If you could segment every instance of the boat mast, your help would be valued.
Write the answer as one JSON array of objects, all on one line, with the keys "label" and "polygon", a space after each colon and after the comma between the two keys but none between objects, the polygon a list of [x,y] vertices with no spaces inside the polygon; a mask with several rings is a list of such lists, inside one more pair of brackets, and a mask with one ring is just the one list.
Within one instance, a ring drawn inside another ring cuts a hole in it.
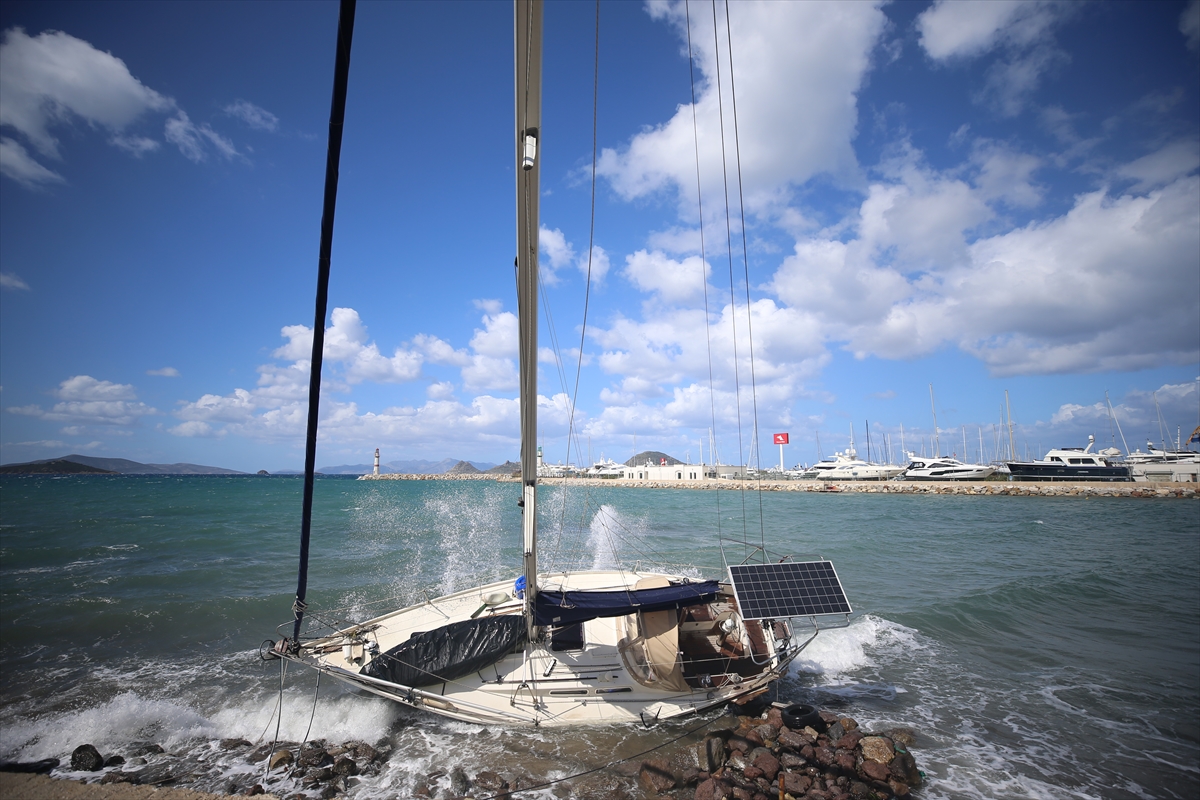
[{"label": "boat mast", "polygon": [[934,398],[934,394],[931,382],[929,386],[931,402],[931,408],[933,416],[934,428],[934,445],[935,449],[934,458],[940,458],[940,440],[936,415],[936,408]]},{"label": "boat mast", "polygon": [[1005,405],[1007,413],[1007,421],[1010,444],[1010,455],[1013,460],[1016,461],[1015,446],[1013,439],[1013,430],[1011,416],[1011,407],[1009,401],[1009,395],[1007,390],[1005,390]]},{"label": "boat mast", "polygon": [[1108,392],[1106,390],[1105,395],[1110,417],[1115,424],[1119,433],[1122,437],[1123,446],[1125,447],[1125,453],[1128,454],[1130,452],[1122,430],[1111,403]]},{"label": "boat mast", "polygon": [[521,440],[521,467],[523,523],[523,564],[525,579],[525,614],[532,634],[537,586],[537,509],[536,500],[537,466],[536,452],[537,420],[538,247],[542,58],[543,0],[515,0],[515,89],[517,221],[517,266],[519,337]]}]

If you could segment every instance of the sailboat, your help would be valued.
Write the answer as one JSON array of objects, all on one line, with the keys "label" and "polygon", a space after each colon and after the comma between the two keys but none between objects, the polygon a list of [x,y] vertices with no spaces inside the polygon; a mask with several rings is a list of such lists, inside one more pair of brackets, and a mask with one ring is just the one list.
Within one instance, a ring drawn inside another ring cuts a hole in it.
[{"label": "sailboat", "polygon": [[[637,568],[545,573],[538,570],[537,345],[539,152],[541,148],[541,69],[542,1],[515,0],[517,235],[521,432],[522,576],[424,601],[320,636],[301,636],[307,544],[302,532],[301,575],[293,634],[264,647],[264,657],[286,659],[398,703],[465,722],[522,726],[558,726],[650,722],[694,713],[766,691],[824,625],[848,622],[851,610],[833,565],[825,559],[768,563],[765,548],[758,548],[759,563],[727,563],[723,577],[703,579]],[[812,635],[796,636],[792,623],[799,618],[811,624]]]}]

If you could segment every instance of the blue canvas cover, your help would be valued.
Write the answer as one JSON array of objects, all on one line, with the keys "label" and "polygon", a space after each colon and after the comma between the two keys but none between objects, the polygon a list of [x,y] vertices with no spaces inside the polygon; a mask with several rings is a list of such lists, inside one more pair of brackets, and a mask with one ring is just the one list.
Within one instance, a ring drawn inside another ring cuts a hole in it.
[{"label": "blue canvas cover", "polygon": [[535,604],[535,624],[542,626],[560,626],[602,617],[616,617],[638,612],[658,611],[711,602],[720,593],[718,580],[691,583],[682,583],[660,588],[610,591],[539,591]]}]

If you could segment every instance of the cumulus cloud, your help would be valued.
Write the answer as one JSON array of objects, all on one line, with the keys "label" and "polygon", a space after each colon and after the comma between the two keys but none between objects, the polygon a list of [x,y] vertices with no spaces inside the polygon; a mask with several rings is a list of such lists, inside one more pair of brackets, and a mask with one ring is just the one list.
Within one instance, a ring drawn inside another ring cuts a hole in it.
[{"label": "cumulus cloud", "polygon": [[[137,157],[159,150],[160,141],[130,130],[148,113],[168,113],[163,136],[187,158],[198,163],[206,160],[211,152],[228,160],[241,155],[232,141],[204,122],[193,122],[172,98],[162,95],[134,77],[123,60],[63,31],[46,31],[32,37],[19,27],[6,30],[0,43],[0,124],[24,138],[24,144],[7,135],[0,140],[0,173],[32,189],[64,182],[62,175],[42,164],[40,159],[63,160],[55,130],[80,123],[106,131],[109,143]],[[225,108],[226,113],[257,129],[274,130],[279,120],[272,114],[242,99]]]},{"label": "cumulus cloud", "polygon": [[1200,0],[1191,0],[1182,13],[1179,22],[1179,29],[1183,33],[1188,48],[1194,52],[1200,50]]},{"label": "cumulus cloud", "polygon": [[1043,75],[1066,58],[1053,42],[1052,30],[1065,18],[1077,12],[1070,4],[1046,2],[1042,0],[990,0],[986,2],[954,2],[939,0],[919,15],[916,25],[922,47],[931,59],[942,62],[975,58],[995,49],[1003,51],[1001,57],[989,67],[985,84],[978,97],[1004,115],[1013,116],[1022,110],[1027,98],[1038,86]]},{"label": "cumulus cloud", "polygon": [[894,186],[875,186],[861,208],[859,238],[846,242],[815,238],[799,242],[774,276],[770,288],[788,304],[818,319],[827,339],[845,342],[854,353],[904,359],[927,354],[950,343],[982,360],[997,375],[1131,370],[1169,363],[1194,363],[1200,355],[1195,333],[1200,327],[1200,288],[1195,279],[1195,255],[1200,249],[1196,210],[1200,202],[1200,180],[1191,175],[1143,196],[1098,191],[1080,195],[1069,213],[946,250],[941,260],[927,261],[892,230],[891,221],[877,209],[879,197],[891,198],[902,191]]},{"label": "cumulus cloud", "polygon": [[49,184],[62,183],[65,179],[57,173],[45,167],[32,158],[22,145],[9,137],[0,137],[0,173],[32,189],[42,188]]},{"label": "cumulus cloud", "polygon": [[220,155],[229,160],[240,155],[230,139],[222,136],[206,123],[197,124],[191,121],[186,112],[179,110],[165,123],[164,132],[166,140],[177,146],[182,154],[191,161],[199,163],[207,159],[210,146]]},{"label": "cumulus cloud", "polygon": [[159,413],[155,409],[137,401],[134,386],[126,384],[118,384],[84,375],[78,375],[64,380],[53,394],[61,401],[49,409],[34,405],[9,408],[10,412],[54,422],[60,422],[77,425],[131,426],[142,417]]},{"label": "cumulus cloud", "polygon": [[670,303],[681,302],[704,294],[707,280],[711,273],[711,266],[698,256],[692,256],[679,261],[670,258],[660,251],[639,250],[626,257],[626,265],[623,273],[628,280],[641,291],[655,293],[663,300]]},{"label": "cumulus cloud", "polygon": [[[775,209],[791,188],[818,174],[848,175],[858,169],[851,143],[857,124],[856,96],[870,65],[870,53],[886,21],[877,3],[792,3],[746,2],[729,6],[733,36],[741,167],[748,209],[761,213]],[[696,151],[699,147],[701,182],[707,191],[720,185],[722,172],[721,129],[716,58],[720,53],[727,142],[733,140],[727,44],[723,27],[715,44],[711,15],[697,14],[691,18],[693,44],[700,78],[695,106],[697,137],[693,133],[693,105],[680,105],[671,120],[637,134],[621,149],[604,148],[597,169],[620,196],[628,200],[674,191],[683,217],[695,220]],[[683,2],[649,5],[652,16],[667,21],[686,42],[686,19]]]},{"label": "cumulus cloud", "polygon": [[6,272],[0,272],[0,288],[12,290],[30,291],[30,288],[24,280],[14,273]]},{"label": "cumulus cloud", "polygon": [[120,133],[146,111],[171,109],[173,101],[144,85],[132,75],[122,60],[64,32],[48,31],[31,38],[20,27],[5,31],[0,47],[0,124],[16,128],[44,157],[59,158],[58,141],[50,131],[51,127],[78,118],[90,124],[102,126],[115,134]]},{"label": "cumulus cloud", "polygon": [[558,269],[574,264],[584,278],[590,277],[593,283],[599,284],[603,282],[610,268],[609,256],[602,246],[594,245],[590,263],[586,252],[578,254],[573,245],[559,229],[552,229],[542,226],[539,230],[539,246],[546,259],[539,263],[540,278],[548,285],[558,284]]},{"label": "cumulus cloud", "polygon": [[235,118],[239,119],[252,129],[273,132],[278,128],[278,117],[270,112],[254,104],[244,100],[239,100],[223,108],[226,114]]}]

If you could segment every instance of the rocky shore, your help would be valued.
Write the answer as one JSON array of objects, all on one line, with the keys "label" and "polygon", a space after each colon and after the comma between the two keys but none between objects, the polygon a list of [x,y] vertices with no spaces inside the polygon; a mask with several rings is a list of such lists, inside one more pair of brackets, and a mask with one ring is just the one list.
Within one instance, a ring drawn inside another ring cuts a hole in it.
[{"label": "rocky shore", "polygon": [[[908,748],[915,744],[915,733],[904,727],[869,733],[853,719],[806,706],[775,704],[756,716],[721,717],[698,742],[694,735],[655,752],[650,759],[612,764],[611,773],[627,783],[621,788],[591,786],[585,777],[569,779],[557,786],[574,797],[602,800],[636,796],[688,800],[879,800],[908,797],[924,778]],[[142,745],[142,755],[104,757],[92,744],[79,745],[68,764],[60,765],[56,759],[30,764],[0,764],[0,796],[36,800],[217,800],[221,798],[256,796],[269,800],[321,800],[347,796],[361,779],[380,773],[390,756],[387,746],[358,742],[330,745],[322,740],[255,746],[242,739],[213,742],[216,749],[237,754],[255,768],[226,779],[217,795],[180,787],[206,783],[197,767],[152,745]],[[546,787],[529,776],[510,769],[516,765],[497,765],[498,772],[483,770],[471,777],[459,766],[429,773],[396,797],[448,800],[518,797],[523,791]],[[45,776],[53,770],[57,781]]]},{"label": "rocky shore", "polygon": [[[878,482],[858,481],[830,482],[810,480],[641,480],[586,478],[539,478],[539,484],[545,486],[561,485],[590,487],[611,486],[630,488],[791,492],[891,494],[1023,496],[1046,497],[1098,497],[1198,499],[1200,486],[1193,483],[1150,482],[1115,483],[1107,482],[1046,482],[994,481],[963,482],[887,481]],[[516,482],[516,478],[486,474],[449,475],[443,474],[389,474],[360,476],[359,480],[495,480],[503,482]]]}]

